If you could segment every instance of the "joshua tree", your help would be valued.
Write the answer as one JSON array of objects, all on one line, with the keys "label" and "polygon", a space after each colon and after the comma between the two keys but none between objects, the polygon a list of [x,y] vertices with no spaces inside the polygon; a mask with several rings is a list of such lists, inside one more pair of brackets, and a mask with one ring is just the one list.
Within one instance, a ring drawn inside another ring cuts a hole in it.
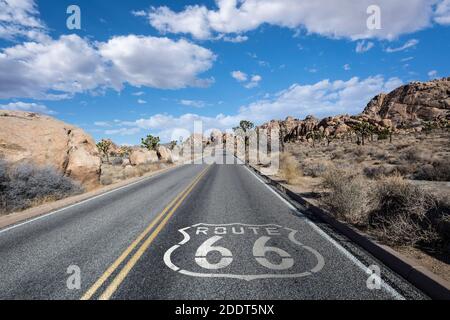
[{"label": "joshua tree", "polygon": [[315,147],[316,141],[317,139],[319,142],[323,139],[324,135],[321,131],[317,130],[313,130],[313,131],[308,132],[306,136],[307,139],[312,139],[313,141],[313,147]]},{"label": "joshua tree", "polygon": [[244,120],[240,122],[240,126],[239,126],[244,132],[245,133],[246,133],[252,129],[254,128],[254,124],[253,123],[249,121]]},{"label": "joshua tree", "polygon": [[387,140],[389,138],[391,144],[392,142],[392,130],[389,128],[385,128],[377,130],[378,140]]},{"label": "joshua tree", "polygon": [[175,150],[174,149],[177,145],[177,141],[171,141],[169,145],[169,149],[171,150]]},{"label": "joshua tree", "polygon": [[127,157],[131,154],[132,150],[132,148],[128,146],[121,146],[118,152],[118,155],[121,157]]},{"label": "joshua tree", "polygon": [[[363,147],[365,144],[365,139],[367,136],[371,136],[374,132],[375,131],[375,127],[369,123],[365,121],[362,121],[362,122],[355,126],[354,131],[361,136],[361,140]],[[359,143],[359,138],[358,141]]]},{"label": "joshua tree", "polygon": [[101,141],[97,143],[97,147],[100,152],[106,157],[108,164],[109,162],[109,151],[112,145],[112,141],[104,139],[101,140]]},{"label": "joshua tree", "polygon": [[239,134],[243,133],[245,141],[244,143],[245,147],[245,154],[246,162],[248,162],[247,151],[248,153],[249,138],[249,134],[248,136],[249,131],[253,129],[255,127],[253,123],[249,121],[245,120],[242,120],[239,126],[234,128],[233,129],[236,134]]},{"label": "joshua tree", "polygon": [[424,132],[428,135],[430,133],[434,130],[438,128],[438,124],[436,122],[432,121],[426,121],[425,123],[424,121],[423,128]]},{"label": "joshua tree", "polygon": [[142,147],[143,147],[149,150],[149,151],[156,150],[160,142],[160,138],[159,137],[155,137],[151,135],[147,135],[147,136],[144,140],[144,138],[141,139],[141,143]]}]

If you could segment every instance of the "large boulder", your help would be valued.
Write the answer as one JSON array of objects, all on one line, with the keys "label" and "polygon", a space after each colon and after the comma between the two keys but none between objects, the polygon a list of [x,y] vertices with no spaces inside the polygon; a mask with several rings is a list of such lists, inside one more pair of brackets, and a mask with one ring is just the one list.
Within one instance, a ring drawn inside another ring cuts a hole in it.
[{"label": "large boulder", "polygon": [[0,111],[0,157],[11,163],[28,162],[43,166],[51,165],[65,175],[83,184],[86,189],[92,189],[99,185],[99,181],[101,166],[101,159],[94,140],[81,129],[65,123],[48,116],[29,112],[11,111]]},{"label": "large boulder", "polygon": [[168,162],[172,162],[173,160],[172,156],[172,152],[166,147],[162,146],[159,146],[157,150],[157,154],[158,154],[160,160]]},{"label": "large boulder", "polygon": [[159,160],[158,156],[156,151],[150,151],[146,149],[140,148],[132,151],[129,157],[130,162],[133,166],[151,163],[158,162]]}]

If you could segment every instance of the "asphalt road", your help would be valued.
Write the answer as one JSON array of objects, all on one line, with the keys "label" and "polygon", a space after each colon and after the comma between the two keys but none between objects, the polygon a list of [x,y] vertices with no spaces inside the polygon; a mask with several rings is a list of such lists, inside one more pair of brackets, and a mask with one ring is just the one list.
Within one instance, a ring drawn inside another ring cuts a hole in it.
[{"label": "asphalt road", "polygon": [[[0,230],[0,299],[276,299],[422,299],[426,297],[413,287],[349,241],[322,226],[312,222],[241,164],[229,165],[184,165],[183,166],[130,186],[16,227]],[[381,283],[367,273],[368,267],[373,265],[381,271]]]}]

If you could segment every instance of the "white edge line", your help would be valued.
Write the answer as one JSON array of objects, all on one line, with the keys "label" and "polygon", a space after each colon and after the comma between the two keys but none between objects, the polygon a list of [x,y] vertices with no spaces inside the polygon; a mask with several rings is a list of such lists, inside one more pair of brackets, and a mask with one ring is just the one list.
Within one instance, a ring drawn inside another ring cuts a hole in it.
[{"label": "white edge line", "polygon": [[[250,169],[245,165],[243,166],[260,182],[268,189],[280,199],[290,208],[305,218],[306,223],[312,227],[316,232],[332,244],[346,257],[350,260],[363,271],[365,272],[369,269],[359,260],[346,249],[315,224],[302,213],[294,206],[277,192],[266,184],[263,180],[259,177]],[[381,278],[381,283],[382,287],[396,299],[401,300],[406,300],[403,296],[388,284]]]},{"label": "white edge line", "polygon": [[25,225],[34,222],[48,217],[55,214],[69,209],[74,207],[88,202],[99,198],[118,191],[149,180],[157,177],[168,172],[178,167],[175,167],[170,169],[151,176],[147,177],[126,185],[106,192],[92,197],[62,208],[56,210],[25,221],[0,230],[0,235],[7,232]]}]

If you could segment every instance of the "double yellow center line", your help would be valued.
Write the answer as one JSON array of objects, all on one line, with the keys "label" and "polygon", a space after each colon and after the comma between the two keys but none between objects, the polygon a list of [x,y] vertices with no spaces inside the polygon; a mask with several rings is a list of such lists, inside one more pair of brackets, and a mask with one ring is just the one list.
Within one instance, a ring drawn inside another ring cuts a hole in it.
[{"label": "double yellow center line", "polygon": [[[147,236],[149,236],[136,251],[108,286],[104,292],[99,297],[100,300],[106,300],[110,299],[120,285],[157,236],[178,208],[206,173],[209,168],[208,166],[196,177],[190,185],[174,198],[154,220],[150,224],[100,277],[88,290],[81,298],[81,300],[90,300],[96,293],[119,267]],[[161,222],[153,231],[153,229],[158,223],[160,220]]]}]

